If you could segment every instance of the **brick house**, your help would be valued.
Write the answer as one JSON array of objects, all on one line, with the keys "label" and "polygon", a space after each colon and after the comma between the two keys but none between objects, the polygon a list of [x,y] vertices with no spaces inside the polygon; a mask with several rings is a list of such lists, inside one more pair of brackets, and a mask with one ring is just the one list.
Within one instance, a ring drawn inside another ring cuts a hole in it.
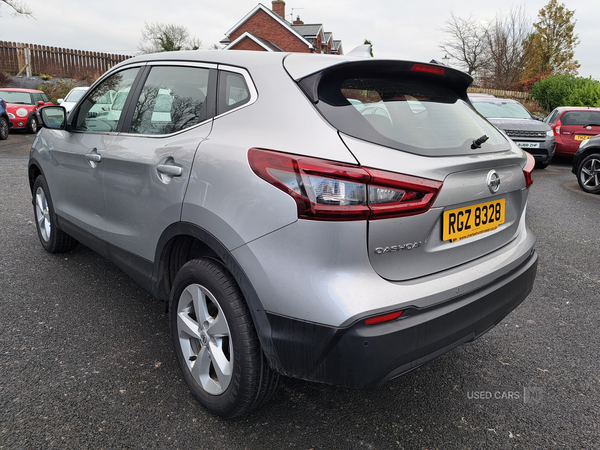
[{"label": "brick house", "polygon": [[285,19],[285,2],[281,0],[273,0],[271,10],[260,3],[228,31],[225,39],[220,42],[225,45],[225,50],[249,50],[283,52],[318,53],[343,55],[342,42],[333,38],[333,33],[325,32],[322,24],[304,24],[299,17],[291,23]]}]

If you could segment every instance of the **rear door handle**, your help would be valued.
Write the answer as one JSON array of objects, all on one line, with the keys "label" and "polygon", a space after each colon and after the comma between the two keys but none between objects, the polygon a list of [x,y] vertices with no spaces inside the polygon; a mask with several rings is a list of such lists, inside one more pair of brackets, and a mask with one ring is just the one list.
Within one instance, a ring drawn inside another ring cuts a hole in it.
[{"label": "rear door handle", "polygon": [[173,157],[167,157],[162,164],[158,164],[156,167],[160,180],[165,184],[169,184],[174,177],[179,177],[183,175],[183,170],[181,166],[176,164]]},{"label": "rear door handle", "polygon": [[177,176],[177,177],[181,176],[183,172],[182,167],[175,165],[165,164],[161,164],[157,166],[157,168],[158,172],[165,175],[172,176]]}]

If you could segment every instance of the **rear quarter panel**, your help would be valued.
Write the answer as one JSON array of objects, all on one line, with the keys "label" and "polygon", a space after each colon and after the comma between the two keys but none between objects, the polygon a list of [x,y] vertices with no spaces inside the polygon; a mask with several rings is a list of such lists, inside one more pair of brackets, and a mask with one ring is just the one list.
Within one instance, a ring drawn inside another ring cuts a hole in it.
[{"label": "rear quarter panel", "polygon": [[312,105],[285,71],[280,63],[270,65],[266,64],[248,70],[258,92],[258,99],[250,105],[215,118],[210,138],[198,147],[183,208],[182,220],[195,223],[217,237],[227,248],[232,249],[272,232],[297,220],[297,209],[293,198],[256,176],[248,164],[248,149],[259,148],[304,155],[351,163],[357,163],[341,140],[336,130],[324,121]]}]

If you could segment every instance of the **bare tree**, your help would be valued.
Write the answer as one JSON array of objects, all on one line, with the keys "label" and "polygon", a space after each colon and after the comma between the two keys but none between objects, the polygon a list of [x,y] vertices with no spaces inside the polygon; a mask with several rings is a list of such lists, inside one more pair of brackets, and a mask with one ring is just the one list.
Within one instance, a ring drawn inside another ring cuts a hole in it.
[{"label": "bare tree", "polygon": [[15,15],[20,15],[33,17],[33,13],[26,4],[20,1],[16,0],[0,0],[0,5],[4,4],[7,5],[13,9]]},{"label": "bare tree", "polygon": [[458,66],[469,74],[474,75],[486,64],[485,51],[487,25],[478,21],[472,17],[465,19],[458,18],[451,12],[451,18],[446,23],[446,27],[441,30],[450,36],[448,40],[441,43],[440,48],[444,52],[454,60],[458,61]]},{"label": "bare tree", "polygon": [[532,25],[523,8],[511,9],[508,16],[497,15],[495,20],[487,29],[485,35],[485,46],[486,64],[483,79],[485,84],[496,89],[508,89],[522,78],[530,51],[529,38],[532,31]]},{"label": "bare tree", "polygon": [[142,54],[170,51],[189,50],[196,50],[200,48],[201,42],[198,38],[191,38],[189,32],[186,27],[174,24],[145,23],[142,33],[142,40],[138,47]]}]

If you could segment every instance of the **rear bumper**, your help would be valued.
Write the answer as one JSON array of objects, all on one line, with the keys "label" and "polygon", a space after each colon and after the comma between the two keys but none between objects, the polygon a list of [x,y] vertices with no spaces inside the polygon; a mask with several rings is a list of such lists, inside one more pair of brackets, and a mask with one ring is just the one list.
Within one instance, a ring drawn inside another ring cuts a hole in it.
[{"label": "rear bumper", "polygon": [[574,155],[578,150],[579,144],[570,144],[567,142],[563,142],[562,138],[559,139],[561,140],[557,139],[556,149],[556,153],[555,151],[556,156],[566,156],[570,157]]},{"label": "rear bumper", "polygon": [[532,290],[537,268],[538,256],[533,250],[530,257],[512,272],[476,291],[427,308],[409,308],[398,320],[368,327],[362,320],[346,328],[328,327],[269,314],[273,342],[280,364],[279,370],[286,375],[309,380],[356,388],[374,388],[427,362],[463,343],[473,340],[493,327],[522,302]]}]

